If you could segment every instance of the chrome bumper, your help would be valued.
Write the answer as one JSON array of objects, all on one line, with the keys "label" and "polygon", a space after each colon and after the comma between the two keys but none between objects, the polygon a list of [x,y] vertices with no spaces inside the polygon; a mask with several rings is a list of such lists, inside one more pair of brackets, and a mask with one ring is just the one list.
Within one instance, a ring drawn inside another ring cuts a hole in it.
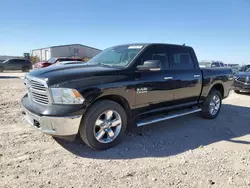
[{"label": "chrome bumper", "polygon": [[24,109],[25,113],[26,113],[25,118],[26,120],[29,124],[43,132],[43,133],[56,136],[65,136],[76,135],[78,132],[82,116],[81,115],[77,116],[63,117],[57,117],[43,116],[39,116],[28,111],[29,110]]}]

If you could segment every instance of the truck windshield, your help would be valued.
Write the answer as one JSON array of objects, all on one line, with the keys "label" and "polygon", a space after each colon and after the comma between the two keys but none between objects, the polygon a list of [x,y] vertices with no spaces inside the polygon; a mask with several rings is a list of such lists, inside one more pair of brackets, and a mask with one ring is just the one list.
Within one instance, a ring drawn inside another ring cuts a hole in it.
[{"label": "truck windshield", "polygon": [[55,63],[56,59],[57,58],[51,58],[46,62],[51,64]]},{"label": "truck windshield", "polygon": [[142,45],[124,45],[122,46],[118,46],[109,48],[103,51],[88,61],[88,64],[99,64],[111,66],[119,66],[124,67],[130,63],[133,59],[140,51],[143,47]]}]

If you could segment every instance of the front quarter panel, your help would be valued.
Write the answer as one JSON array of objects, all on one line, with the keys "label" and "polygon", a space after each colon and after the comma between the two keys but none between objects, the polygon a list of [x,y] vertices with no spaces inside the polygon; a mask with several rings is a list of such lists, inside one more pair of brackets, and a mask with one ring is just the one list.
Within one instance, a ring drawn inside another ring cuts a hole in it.
[{"label": "front quarter panel", "polygon": [[121,97],[126,100],[129,105],[130,109],[132,109],[134,105],[135,101],[135,94],[133,84],[133,76],[128,74],[118,74],[120,75],[99,76],[86,78],[78,80],[76,80],[73,82],[66,83],[65,82],[63,86],[61,85],[60,87],[65,87],[74,88],[78,90],[85,99],[85,103],[86,107],[87,107],[98,99],[109,96],[117,96]]}]

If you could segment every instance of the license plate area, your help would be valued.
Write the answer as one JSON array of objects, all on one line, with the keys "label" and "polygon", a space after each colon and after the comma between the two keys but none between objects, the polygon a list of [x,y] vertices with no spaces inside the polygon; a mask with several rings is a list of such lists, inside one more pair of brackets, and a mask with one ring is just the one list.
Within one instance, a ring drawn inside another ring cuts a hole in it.
[{"label": "license plate area", "polygon": [[41,128],[40,121],[40,117],[26,110],[25,109],[26,117],[26,118],[31,125],[37,128]]},{"label": "license plate area", "polygon": [[33,126],[34,126],[38,128],[40,128],[40,124],[37,120],[33,120]]}]

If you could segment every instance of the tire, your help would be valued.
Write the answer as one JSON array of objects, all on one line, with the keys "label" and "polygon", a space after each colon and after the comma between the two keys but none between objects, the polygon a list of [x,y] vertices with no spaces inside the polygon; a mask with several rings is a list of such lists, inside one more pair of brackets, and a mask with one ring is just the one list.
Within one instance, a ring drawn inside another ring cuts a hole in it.
[{"label": "tire", "polygon": [[[209,119],[213,119],[217,117],[220,111],[222,102],[222,98],[221,94],[218,90],[212,89],[214,90],[211,90],[204,103],[202,106],[201,116],[204,118]],[[213,108],[213,106],[215,111],[212,111],[211,108]],[[217,101],[219,103],[216,103]],[[216,98],[216,102],[215,101]],[[214,105],[211,105],[212,104]]]},{"label": "tire", "polygon": [[23,67],[22,70],[22,72],[29,72],[29,67]]},{"label": "tire", "polygon": [[239,94],[240,92],[240,90],[234,90],[235,93]]},{"label": "tire", "polygon": [[4,68],[2,67],[0,67],[0,72],[3,72],[4,70]]},{"label": "tire", "polygon": [[[84,115],[79,129],[80,136],[83,141],[90,147],[97,150],[103,150],[108,149],[115,146],[120,143],[125,134],[127,126],[127,115],[125,111],[122,106],[115,102],[107,100],[102,100],[93,104],[87,111]],[[110,122],[121,122],[120,124],[118,123],[117,126],[112,127]],[[107,122],[105,125],[105,118]],[[114,135],[110,137],[108,135]],[[112,115],[110,114],[112,110]],[[113,120],[117,119],[117,121]]]}]

